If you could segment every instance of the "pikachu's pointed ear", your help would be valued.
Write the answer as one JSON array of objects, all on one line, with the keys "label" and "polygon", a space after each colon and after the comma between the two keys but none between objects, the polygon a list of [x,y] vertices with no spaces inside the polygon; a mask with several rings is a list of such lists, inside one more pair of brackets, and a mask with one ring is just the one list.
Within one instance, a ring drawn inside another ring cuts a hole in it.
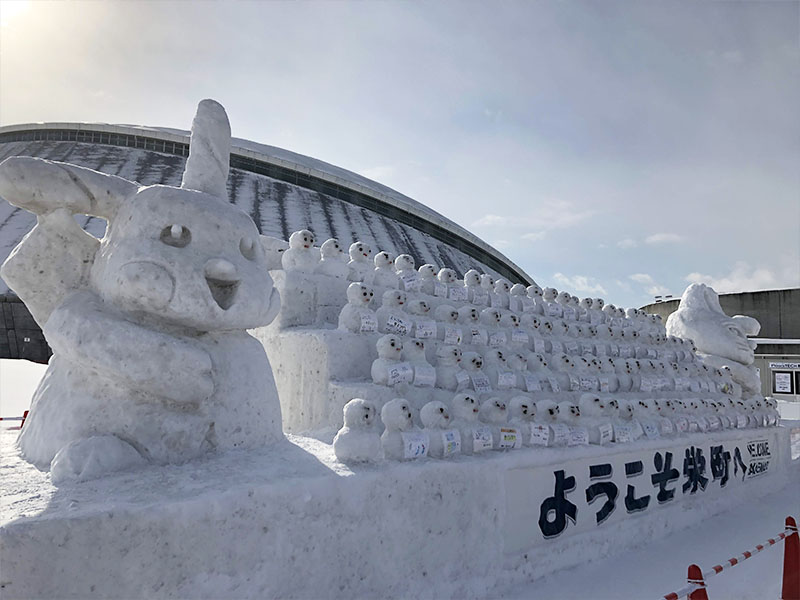
[{"label": "pikachu's pointed ear", "polygon": [[222,105],[213,100],[207,99],[200,102],[192,124],[189,154],[186,164],[181,188],[201,191],[227,201],[227,183],[229,168],[231,141],[231,132],[228,117]]},{"label": "pikachu's pointed ear", "polygon": [[109,219],[113,218],[122,202],[138,190],[139,185],[125,179],[69,164],[30,157],[18,156],[9,158],[0,164],[0,196],[11,204],[39,215],[48,214],[58,209],[67,208],[72,214],[84,214]]}]

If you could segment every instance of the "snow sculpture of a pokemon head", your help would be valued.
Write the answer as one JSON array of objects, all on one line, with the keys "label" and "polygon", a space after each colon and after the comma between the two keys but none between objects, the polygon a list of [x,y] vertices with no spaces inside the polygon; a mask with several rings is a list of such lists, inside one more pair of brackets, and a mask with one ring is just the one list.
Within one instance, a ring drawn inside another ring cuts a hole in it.
[{"label": "snow sculpture of a pokemon head", "polygon": [[[27,304],[55,353],[34,397],[31,412],[18,441],[25,457],[39,466],[62,464],[57,476],[84,478],[92,469],[92,441],[102,439],[101,447],[115,446],[128,457],[131,447],[145,460],[157,463],[179,463],[215,449],[262,446],[282,438],[280,405],[271,369],[262,346],[244,330],[270,324],[280,308],[280,299],[265,266],[265,254],[253,219],[227,201],[226,185],[230,148],[230,127],[223,107],[212,100],[201,101],[192,125],[190,149],[181,187],[158,185],[146,186],[77,166],[27,157],[11,157],[0,165],[0,197],[37,215],[38,223],[2,265],[2,276]],[[83,232],[72,217],[76,214],[97,216],[109,222],[101,241]],[[114,470],[111,463],[100,470]]]},{"label": "snow sculpture of a pokemon head", "polygon": [[695,283],[686,288],[677,310],[667,318],[666,331],[668,335],[692,340],[704,362],[710,366],[720,368],[725,365],[730,367],[734,378],[745,390],[745,397],[759,393],[760,383],[757,373],[753,367],[755,342],[748,341],[747,336],[757,335],[760,330],[760,323],[752,317],[739,315],[730,318],[722,311],[717,293],[710,286]]}]

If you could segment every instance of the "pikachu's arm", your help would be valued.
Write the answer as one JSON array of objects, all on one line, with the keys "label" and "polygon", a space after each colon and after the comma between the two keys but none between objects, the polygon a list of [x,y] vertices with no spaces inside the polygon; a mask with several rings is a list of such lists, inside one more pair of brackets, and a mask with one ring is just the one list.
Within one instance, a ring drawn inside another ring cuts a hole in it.
[{"label": "pikachu's arm", "polygon": [[0,196],[10,203],[38,215],[50,213],[61,208],[66,208],[73,214],[83,214],[106,218],[112,218],[125,198],[135,193],[139,186],[125,179],[69,164],[30,157],[14,156],[0,163]]},{"label": "pikachu's arm", "polygon": [[211,358],[205,350],[173,336],[142,327],[108,310],[96,295],[87,291],[75,292],[53,311],[44,328],[45,335],[54,352],[120,380],[125,385],[182,403],[197,403],[207,399],[214,391]]}]

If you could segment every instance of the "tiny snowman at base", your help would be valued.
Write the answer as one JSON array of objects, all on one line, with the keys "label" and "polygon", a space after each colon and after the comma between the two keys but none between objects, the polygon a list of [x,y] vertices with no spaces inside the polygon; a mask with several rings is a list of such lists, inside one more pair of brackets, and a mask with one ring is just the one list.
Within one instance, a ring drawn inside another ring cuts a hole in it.
[{"label": "tiny snowman at base", "polygon": [[447,406],[443,402],[433,401],[423,406],[420,412],[420,418],[425,432],[429,437],[430,446],[429,447],[428,456],[436,458],[448,458],[461,452],[461,436],[459,430],[454,428]]},{"label": "tiny snowman at base", "polygon": [[377,418],[377,409],[372,401],[356,398],[347,403],[343,409],[344,426],[340,429],[334,438],[333,443],[334,452],[338,460],[345,463],[356,462],[377,462],[382,456],[382,449],[380,437],[375,429]]},{"label": "tiny snowman at base", "polygon": [[392,460],[410,460],[427,457],[430,442],[428,434],[420,430],[413,425],[411,409],[409,404],[405,399],[397,398],[386,403],[381,411],[381,419],[386,429],[381,436],[381,443],[386,458]]}]

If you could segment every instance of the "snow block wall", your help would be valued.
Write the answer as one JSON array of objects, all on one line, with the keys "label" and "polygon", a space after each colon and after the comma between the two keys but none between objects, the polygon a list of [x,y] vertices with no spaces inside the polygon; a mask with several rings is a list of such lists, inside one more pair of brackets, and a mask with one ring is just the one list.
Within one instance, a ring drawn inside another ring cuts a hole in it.
[{"label": "snow block wall", "polygon": [[494,590],[621,551],[699,522],[718,511],[764,496],[782,487],[789,456],[788,429],[688,434],[679,440],[643,441],[634,447],[543,449],[404,464],[345,467],[336,461],[330,446],[307,438],[293,438],[267,452],[225,454],[180,467],[151,467],[59,489],[52,488],[46,476],[4,450],[4,466],[26,481],[27,498],[17,496],[5,506],[0,537],[3,549],[3,597],[115,598],[328,597],[492,597]]}]

